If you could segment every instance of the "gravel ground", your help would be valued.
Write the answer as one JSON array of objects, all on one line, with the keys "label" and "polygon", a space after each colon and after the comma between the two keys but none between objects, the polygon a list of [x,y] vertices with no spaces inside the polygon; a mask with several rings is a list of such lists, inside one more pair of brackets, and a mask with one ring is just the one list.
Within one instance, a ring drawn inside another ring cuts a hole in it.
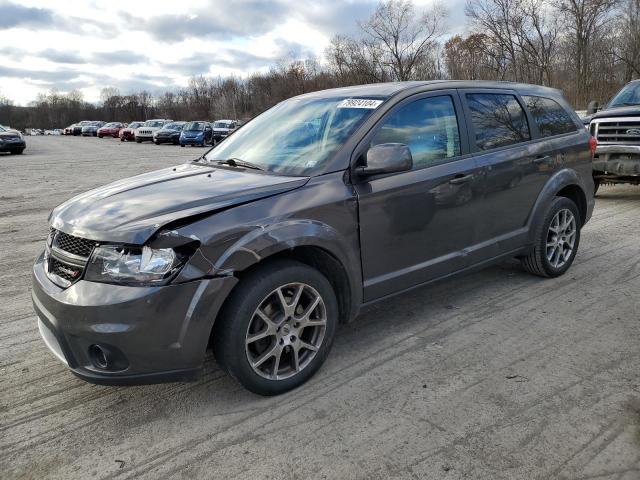
[{"label": "gravel ground", "polygon": [[109,139],[54,137],[31,137],[24,156],[0,156],[0,267],[4,273],[0,278],[0,465],[1,478],[307,478],[552,479],[556,478],[629,480],[640,478],[640,340],[638,291],[640,287],[640,189],[636,187],[603,187],[592,220],[583,231],[582,245],[573,267],[562,279],[544,280],[524,274],[515,261],[398,296],[364,312],[354,323],[340,327],[334,348],[324,368],[304,387],[276,398],[262,398],[246,392],[219,370],[209,355],[204,376],[198,383],[119,388],[88,385],[67,372],[40,340],[30,300],[30,268],[33,260],[43,247],[49,210],[70,196],[115,179],[174,164],[201,154],[202,150],[165,146],[125,144]]}]

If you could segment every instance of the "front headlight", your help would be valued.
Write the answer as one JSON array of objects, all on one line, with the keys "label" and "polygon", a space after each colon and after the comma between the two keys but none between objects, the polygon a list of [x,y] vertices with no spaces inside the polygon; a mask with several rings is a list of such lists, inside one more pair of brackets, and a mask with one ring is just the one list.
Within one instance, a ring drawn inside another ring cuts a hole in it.
[{"label": "front headlight", "polygon": [[131,247],[114,245],[96,246],[87,267],[84,279],[90,281],[108,283],[131,284],[161,284],[172,277],[183,265],[186,257],[178,253],[172,248],[153,249],[147,246],[141,247]]}]

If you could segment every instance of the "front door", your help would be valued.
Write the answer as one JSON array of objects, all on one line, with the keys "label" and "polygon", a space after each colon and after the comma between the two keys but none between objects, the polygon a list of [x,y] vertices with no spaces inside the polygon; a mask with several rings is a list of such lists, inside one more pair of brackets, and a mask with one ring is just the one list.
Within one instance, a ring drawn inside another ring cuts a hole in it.
[{"label": "front door", "polygon": [[374,145],[386,143],[403,143],[410,148],[413,159],[413,170],[405,172],[365,178],[354,182],[359,201],[360,237],[364,284],[364,300],[368,301],[403,290],[466,267],[471,263],[467,249],[476,242],[476,221],[479,202],[480,171],[475,161],[467,152],[464,122],[457,92],[452,90],[409,97],[392,109],[367,136],[357,152],[358,157],[365,155],[368,148]]}]

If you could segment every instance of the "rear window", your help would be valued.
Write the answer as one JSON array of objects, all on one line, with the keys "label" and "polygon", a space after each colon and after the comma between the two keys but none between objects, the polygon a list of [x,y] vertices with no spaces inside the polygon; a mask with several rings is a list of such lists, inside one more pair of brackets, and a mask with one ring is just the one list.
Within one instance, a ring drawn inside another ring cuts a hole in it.
[{"label": "rear window", "polygon": [[487,150],[515,144],[527,141],[531,139],[528,122],[524,111],[514,95],[504,94],[478,93],[470,93],[466,96],[475,133],[476,145],[482,150]]},{"label": "rear window", "polygon": [[535,121],[542,137],[548,137],[577,131],[577,126],[565,109],[552,99],[544,97],[534,96],[522,96]]}]

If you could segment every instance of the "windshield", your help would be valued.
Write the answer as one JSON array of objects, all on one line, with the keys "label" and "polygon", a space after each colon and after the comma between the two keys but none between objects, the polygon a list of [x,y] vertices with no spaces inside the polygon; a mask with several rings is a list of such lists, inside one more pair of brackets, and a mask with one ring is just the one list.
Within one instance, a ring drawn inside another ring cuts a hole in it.
[{"label": "windshield", "polygon": [[640,105],[640,82],[634,82],[628,84],[619,91],[616,95],[611,101],[609,107],[616,107],[630,105]]},{"label": "windshield", "polygon": [[112,128],[118,126],[114,123],[108,123],[103,126],[106,128]]},{"label": "windshield", "polygon": [[205,122],[191,122],[187,124],[186,124],[183,130],[188,131],[200,131],[204,130],[205,126]]},{"label": "windshield", "polygon": [[149,127],[161,127],[163,126],[163,122],[161,121],[149,121],[145,122],[144,126]]},{"label": "windshield", "polygon": [[383,101],[374,99],[349,99],[332,97],[321,99],[295,98],[282,102],[259,116],[238,130],[206,154],[205,158],[209,161],[237,159],[256,164],[265,170],[280,174],[291,175],[308,175],[322,166],[344,143],[355,130],[374,110]]},{"label": "windshield", "polygon": [[230,128],[230,122],[226,122],[216,121],[218,122],[214,122],[214,128]]},{"label": "windshield", "polygon": [[182,130],[184,124],[180,123],[169,123],[163,127],[164,129],[173,130]]},{"label": "windshield", "polygon": [[0,126],[0,132],[6,132],[7,130],[2,126]]},{"label": "windshield", "polygon": [[134,122],[129,125],[129,128],[136,129],[134,128],[138,128],[144,124],[141,122]]}]

